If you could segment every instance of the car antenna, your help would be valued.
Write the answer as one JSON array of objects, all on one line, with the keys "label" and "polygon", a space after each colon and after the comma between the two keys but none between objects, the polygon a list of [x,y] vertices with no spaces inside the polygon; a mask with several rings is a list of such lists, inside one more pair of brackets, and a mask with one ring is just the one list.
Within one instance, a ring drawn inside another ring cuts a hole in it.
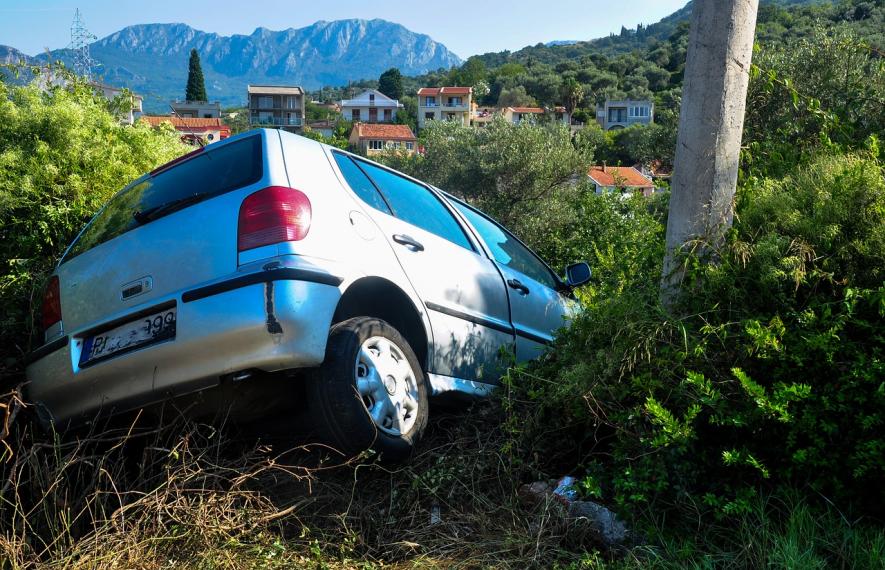
[{"label": "car antenna", "polygon": [[185,123],[183,118],[182,118],[170,103],[170,108],[175,116],[181,120],[183,125],[186,127],[189,133],[196,141],[199,145],[201,149],[205,147],[205,143],[203,143],[202,139],[195,134],[192,130],[190,126]]}]

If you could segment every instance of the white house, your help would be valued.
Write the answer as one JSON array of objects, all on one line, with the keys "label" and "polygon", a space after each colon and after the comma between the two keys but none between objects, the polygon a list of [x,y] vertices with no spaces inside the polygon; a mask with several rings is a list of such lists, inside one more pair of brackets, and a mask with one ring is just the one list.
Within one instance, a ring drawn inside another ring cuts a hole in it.
[{"label": "white house", "polygon": [[647,100],[620,100],[616,101],[606,100],[605,104],[597,107],[597,120],[604,130],[609,130],[623,128],[635,124],[648,124],[653,122],[654,114],[654,102]]},{"label": "white house", "polygon": [[339,101],[342,117],[346,120],[355,122],[372,123],[392,123],[396,118],[396,114],[399,109],[403,108],[403,104],[398,101],[387,96],[375,89],[369,89],[350,99]]}]

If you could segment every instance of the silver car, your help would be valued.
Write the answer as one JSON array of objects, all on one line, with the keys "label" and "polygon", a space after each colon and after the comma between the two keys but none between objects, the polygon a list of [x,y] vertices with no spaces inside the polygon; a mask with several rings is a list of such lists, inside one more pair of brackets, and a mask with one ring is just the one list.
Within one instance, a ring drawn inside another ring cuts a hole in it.
[{"label": "silver car", "polygon": [[208,406],[259,419],[290,404],[311,410],[311,422],[333,443],[348,452],[370,447],[394,457],[408,453],[426,426],[429,396],[487,394],[498,382],[508,353],[523,361],[539,354],[572,308],[571,289],[590,278],[586,263],[568,266],[566,282],[504,228],[479,211],[440,190],[368,160],[279,130],[256,130],[198,150],[140,177],[115,195],[78,235],[61,259],[47,287],[42,310],[45,344],[30,354],[28,395],[47,419],[60,426],[88,421],[99,413],[118,413],[189,395]]}]

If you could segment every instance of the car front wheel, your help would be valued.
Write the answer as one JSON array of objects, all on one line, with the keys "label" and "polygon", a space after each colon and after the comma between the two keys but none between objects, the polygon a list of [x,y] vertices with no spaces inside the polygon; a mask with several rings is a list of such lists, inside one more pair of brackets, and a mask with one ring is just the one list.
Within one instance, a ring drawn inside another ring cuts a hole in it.
[{"label": "car front wheel", "polygon": [[428,394],[424,375],[412,348],[397,330],[383,320],[366,317],[357,317],[338,323],[331,329],[324,363],[310,379],[311,404],[320,434],[332,445],[348,455],[372,448],[387,460],[400,460],[409,455],[424,431],[428,414]]}]

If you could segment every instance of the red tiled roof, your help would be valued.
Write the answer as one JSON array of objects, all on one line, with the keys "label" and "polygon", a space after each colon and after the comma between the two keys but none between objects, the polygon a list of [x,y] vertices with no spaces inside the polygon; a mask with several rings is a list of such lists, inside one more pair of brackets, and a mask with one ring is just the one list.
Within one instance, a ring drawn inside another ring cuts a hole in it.
[{"label": "red tiled roof", "polygon": [[543,114],[545,109],[538,107],[511,107],[512,111],[518,113],[524,113]]},{"label": "red tiled roof", "polygon": [[358,123],[353,126],[358,138],[363,139],[397,140],[410,141],[415,141],[416,139],[409,126],[397,124],[378,124]]},{"label": "red tiled roof", "polygon": [[439,87],[435,88],[425,87],[418,90],[417,94],[420,96],[423,95],[429,95],[433,96],[442,94],[459,95],[466,95],[472,93],[472,87]]},{"label": "red tiled roof", "polygon": [[604,187],[645,187],[652,188],[654,185],[652,181],[643,175],[637,169],[630,167],[618,167],[592,166],[587,175],[597,184]]},{"label": "red tiled roof", "polygon": [[146,116],[140,118],[144,121],[150,124],[151,126],[156,127],[165,122],[169,122],[177,130],[187,129],[202,130],[229,130],[228,126],[222,122],[221,118],[182,118],[174,116]]}]

